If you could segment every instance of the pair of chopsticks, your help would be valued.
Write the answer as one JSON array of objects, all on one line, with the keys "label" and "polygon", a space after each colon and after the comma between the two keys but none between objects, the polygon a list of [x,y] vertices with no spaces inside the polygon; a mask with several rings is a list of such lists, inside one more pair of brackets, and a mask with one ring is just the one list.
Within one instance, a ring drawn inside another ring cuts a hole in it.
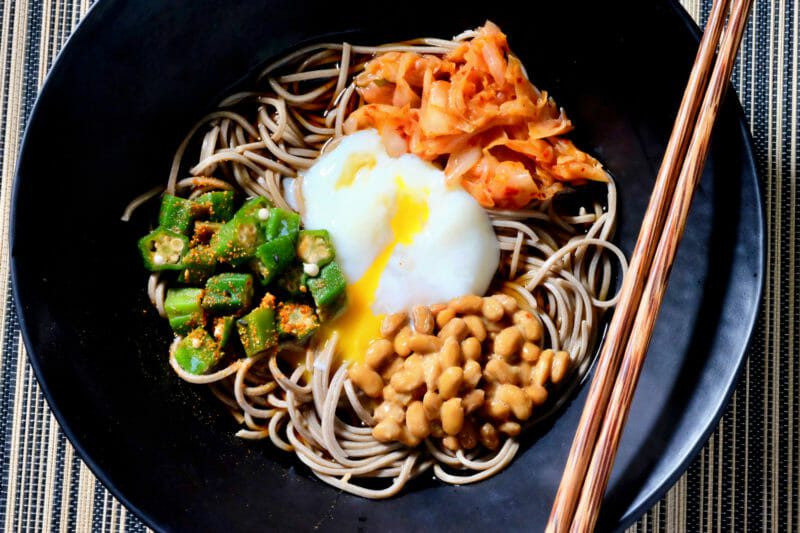
[{"label": "pair of chopsticks", "polygon": [[631,257],[629,269],[623,281],[616,310],[610,323],[583,411],[546,529],[548,533],[593,531],[621,437],[678,246],[684,230],[691,201],[708,153],[712,129],[733,67],[753,0],[734,0],[727,23],[730,0],[716,0],[713,5],[644,218],[639,236]]}]

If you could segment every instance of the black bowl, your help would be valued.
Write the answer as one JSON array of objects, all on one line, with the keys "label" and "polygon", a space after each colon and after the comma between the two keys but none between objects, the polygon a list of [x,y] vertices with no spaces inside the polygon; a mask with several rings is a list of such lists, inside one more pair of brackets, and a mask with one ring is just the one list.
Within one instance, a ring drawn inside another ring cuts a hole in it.
[{"label": "black bowl", "polygon": [[[451,487],[420,479],[395,499],[376,503],[341,493],[319,482],[291,456],[264,444],[234,439],[234,423],[204,390],[181,382],[167,366],[168,327],[147,304],[145,278],[134,243],[151,221],[142,213],[127,225],[118,218],[131,197],[165,180],[174,149],[190,125],[237,85],[242,87],[264,61],[306,41],[332,38],[377,42],[427,35],[450,36],[491,18],[505,30],[536,85],[552,92],[576,124],[575,140],[603,160],[619,181],[621,212],[617,239],[626,252],[631,250],[697,45],[697,29],[675,2],[527,2],[524,7],[498,3],[477,10],[459,2],[407,2],[391,8],[372,3],[177,0],[161,2],[102,0],[87,15],[52,69],[29,123],[15,181],[12,244],[15,296],[32,364],[55,415],[79,453],[106,486],[151,527],[167,530],[334,529],[401,530],[426,527],[453,530],[490,526],[501,529],[540,528],[546,519],[585,396],[585,386],[556,419],[526,437],[522,451],[511,467],[492,479],[472,486]],[[710,158],[696,198],[621,447],[601,518],[602,529],[623,527],[645,510],[674,482],[707,438],[732,390],[753,325],[761,284],[764,224],[750,143],[736,98],[729,98],[723,107]]]}]

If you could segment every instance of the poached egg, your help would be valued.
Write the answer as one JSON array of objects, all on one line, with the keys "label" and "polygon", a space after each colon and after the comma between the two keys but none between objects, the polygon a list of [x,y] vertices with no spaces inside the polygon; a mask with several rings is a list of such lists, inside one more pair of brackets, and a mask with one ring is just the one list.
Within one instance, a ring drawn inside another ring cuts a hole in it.
[{"label": "poached egg", "polygon": [[458,185],[447,187],[444,172],[413,154],[389,157],[376,130],[363,130],[343,138],[335,148],[321,157],[303,176],[301,187],[304,207],[303,222],[306,229],[327,229],[336,249],[336,256],[347,281],[348,306],[342,315],[323,326],[323,338],[337,331],[339,335],[339,355],[347,361],[361,362],[370,341],[379,337],[380,323],[385,315],[409,310],[416,305],[429,305],[450,300],[465,294],[485,294],[499,265],[499,248],[489,217],[477,201]]}]

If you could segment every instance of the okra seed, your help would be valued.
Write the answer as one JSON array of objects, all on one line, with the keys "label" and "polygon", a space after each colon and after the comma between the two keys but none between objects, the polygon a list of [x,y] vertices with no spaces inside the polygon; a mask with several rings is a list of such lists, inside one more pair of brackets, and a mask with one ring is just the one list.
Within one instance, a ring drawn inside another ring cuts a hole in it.
[{"label": "okra seed", "polygon": [[317,264],[311,263],[303,263],[303,270],[305,274],[312,277],[316,277],[319,273],[319,268]]},{"label": "okra seed", "polygon": [[159,254],[155,254],[153,257],[153,263],[157,265],[162,265],[166,262],[163,256]]},{"label": "okra seed", "polygon": [[269,211],[265,208],[260,208],[257,214],[259,219],[262,220],[267,220],[269,217]]}]

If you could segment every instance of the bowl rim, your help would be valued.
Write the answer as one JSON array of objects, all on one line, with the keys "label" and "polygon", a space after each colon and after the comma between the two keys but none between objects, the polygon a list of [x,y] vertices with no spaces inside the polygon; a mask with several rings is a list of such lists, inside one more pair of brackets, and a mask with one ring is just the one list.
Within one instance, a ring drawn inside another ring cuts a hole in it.
[{"label": "bowl rim", "polygon": [[[90,7],[69,36],[50,67],[29,114],[19,148],[12,186],[9,225],[11,282],[14,305],[18,320],[20,334],[26,349],[27,357],[42,393],[61,430],[81,459],[101,484],[123,505],[148,527],[158,531],[161,526],[121,492],[111,480],[106,471],[86,452],[81,440],[52,398],[50,389],[43,378],[39,359],[32,347],[22,302],[20,301],[17,271],[17,258],[14,252],[16,236],[16,214],[19,203],[20,164],[28,151],[30,125],[36,116],[42,100],[47,95],[52,79],[58,76],[63,57],[71,52],[76,34],[102,22],[105,8],[115,0],[97,0]],[[757,257],[756,290],[753,306],[743,318],[743,327],[746,331],[747,340],[738,351],[732,354],[736,361],[736,368],[724,386],[726,392],[719,400],[709,421],[692,447],[683,454],[674,470],[659,482],[642,501],[624,514],[614,526],[617,532],[627,528],[645,513],[673,487],[707,443],[728,406],[738,383],[750,348],[754,340],[754,333],[764,290],[764,268],[767,258],[766,242],[764,238],[765,219],[764,184],[759,176],[752,136],[747,124],[739,98],[730,82],[725,99],[733,103],[733,114],[738,126],[743,146],[743,166],[750,169],[756,181],[757,231],[760,252]],[[664,0],[665,4],[677,14],[693,40],[699,44],[702,31],[678,0]]]}]

